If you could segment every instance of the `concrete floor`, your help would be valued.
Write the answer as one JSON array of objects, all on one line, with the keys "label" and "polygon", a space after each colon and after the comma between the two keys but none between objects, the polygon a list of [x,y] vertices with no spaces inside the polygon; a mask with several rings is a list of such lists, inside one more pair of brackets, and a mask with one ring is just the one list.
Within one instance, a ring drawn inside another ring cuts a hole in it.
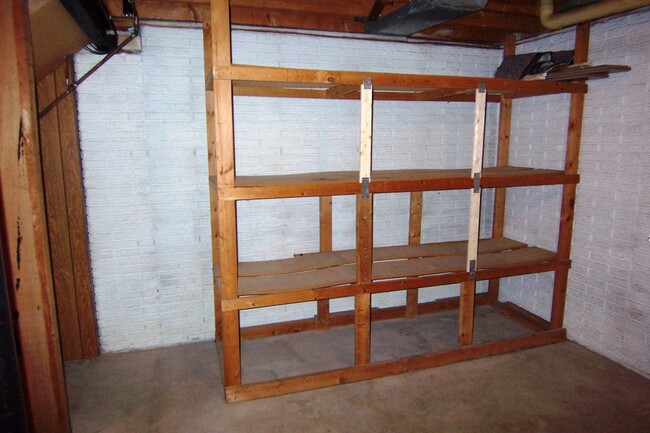
[{"label": "concrete floor", "polygon": [[[96,359],[66,363],[66,371],[73,428],[74,433],[97,432],[211,432],[215,433],[258,432],[435,432],[650,432],[650,381],[574,343],[570,342],[359,383],[230,405],[224,402],[218,360],[214,342],[203,342],[174,347],[102,356]],[[303,333],[296,340],[296,335],[246,342],[243,357],[256,346],[255,356],[244,362],[244,374],[255,378],[272,377],[280,373],[272,368],[255,368],[271,351],[294,354],[294,361],[281,362],[280,370],[308,364],[309,358],[299,344],[319,344],[324,333]],[[381,358],[390,357],[390,350],[411,338],[423,351],[431,346],[417,331],[417,322],[387,321],[386,331],[373,327],[373,337],[396,332],[402,336],[396,345],[386,344],[387,350],[372,355]],[[347,364],[351,351],[326,356],[334,365]],[[348,330],[336,329],[329,340],[349,340]],[[518,334],[524,331],[515,327],[506,332]],[[441,315],[443,321],[451,322],[450,316]],[[325,346],[318,353],[330,353]],[[492,339],[489,333],[480,338]]]}]

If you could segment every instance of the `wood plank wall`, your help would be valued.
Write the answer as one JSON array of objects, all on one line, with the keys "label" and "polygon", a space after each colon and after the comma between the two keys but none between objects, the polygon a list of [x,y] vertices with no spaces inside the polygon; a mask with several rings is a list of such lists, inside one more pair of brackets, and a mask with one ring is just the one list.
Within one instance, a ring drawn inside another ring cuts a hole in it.
[{"label": "wood plank wall", "polygon": [[[91,272],[84,193],[83,189],[75,93],[71,93],[39,120],[41,155],[49,240],[60,335],[64,359],[69,360],[96,357],[99,353]],[[72,59],[68,58],[52,73],[43,78],[37,85],[37,97],[39,110],[43,110],[59,95],[64,93],[67,87],[66,78],[73,69]]]},{"label": "wood plank wall", "polygon": [[40,150],[37,126],[35,92],[27,2],[20,0],[3,1],[0,25],[4,35],[0,39],[0,146],[0,221],[2,225],[3,253],[9,284],[9,291],[18,314],[16,323],[18,330],[19,362],[23,374],[30,432],[67,433],[70,427],[54,298],[40,163]]}]

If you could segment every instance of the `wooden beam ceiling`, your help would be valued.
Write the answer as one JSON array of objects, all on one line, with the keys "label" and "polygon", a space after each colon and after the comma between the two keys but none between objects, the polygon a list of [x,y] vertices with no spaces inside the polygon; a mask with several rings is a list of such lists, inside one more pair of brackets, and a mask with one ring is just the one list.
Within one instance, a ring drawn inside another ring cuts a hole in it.
[{"label": "wooden beam ceiling", "polygon": [[[365,33],[364,19],[385,15],[404,5],[408,0],[300,0],[231,0],[231,24],[262,27],[360,34]],[[426,39],[446,42],[467,43],[488,46],[500,46],[508,35],[532,36],[545,32],[538,19],[538,2],[527,0],[489,0],[485,9],[436,26],[416,34],[414,38]],[[142,20],[186,21],[201,22],[209,16],[210,0],[136,0],[138,11]],[[112,16],[120,16],[122,0],[104,0]]]}]

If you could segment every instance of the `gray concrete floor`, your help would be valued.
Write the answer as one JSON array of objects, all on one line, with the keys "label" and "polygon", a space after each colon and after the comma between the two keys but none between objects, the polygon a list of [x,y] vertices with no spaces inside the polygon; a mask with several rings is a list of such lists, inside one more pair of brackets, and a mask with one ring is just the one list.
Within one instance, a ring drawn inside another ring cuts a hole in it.
[{"label": "gray concrete floor", "polygon": [[[364,382],[248,402],[229,404],[224,403],[218,358],[214,343],[202,342],[168,348],[108,355],[92,360],[70,362],[65,365],[74,433],[97,432],[229,432],[590,432],[650,432],[650,381],[574,343],[570,342]],[[308,333],[245,342],[243,352],[244,379],[271,378],[293,369],[304,370],[317,358],[330,366],[344,366],[351,362],[350,329],[341,328],[325,333]],[[373,325],[373,339],[377,347],[372,358],[387,359],[408,349],[413,353],[442,348],[447,344],[432,347],[431,333],[422,332],[432,321],[419,318],[415,321],[388,321],[380,326]],[[518,335],[527,331],[523,328],[511,325],[496,333],[494,325],[500,321],[489,312],[477,312],[477,337],[488,341],[502,335]],[[453,328],[454,314],[441,314],[437,319]],[[332,344],[346,343],[341,351],[332,354]],[[489,322],[491,331],[480,331],[480,324]],[[284,356],[283,360],[272,360],[272,355]]]}]

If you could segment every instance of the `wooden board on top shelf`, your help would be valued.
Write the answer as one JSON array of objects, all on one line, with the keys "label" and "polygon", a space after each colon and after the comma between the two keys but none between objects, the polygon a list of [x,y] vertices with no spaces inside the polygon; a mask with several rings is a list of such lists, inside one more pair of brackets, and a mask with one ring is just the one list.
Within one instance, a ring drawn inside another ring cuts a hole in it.
[{"label": "wooden board on top shelf", "polygon": [[372,78],[377,99],[420,100],[458,100],[473,101],[473,91],[483,83],[486,87],[489,100],[496,101],[493,97],[504,96],[522,97],[563,93],[586,93],[587,87],[584,83],[510,80],[502,78],[386,73],[359,71],[335,71],[244,65],[234,65],[217,67],[217,79],[232,81],[234,94],[241,96],[261,96],[323,98],[359,98],[356,92],[339,92],[340,86],[360,85],[367,76]]},{"label": "wooden board on top shelf", "polygon": [[[360,193],[360,185],[358,181],[358,171],[337,171],[283,175],[237,176],[235,180],[235,188],[222,189],[220,193],[222,198],[228,200],[248,200],[252,199],[302,197],[333,195],[352,195]],[[473,186],[469,169],[423,169],[419,170],[378,170],[371,173],[370,192],[376,193],[467,189]],[[561,170],[538,169],[525,167],[504,166],[484,169],[480,185],[485,188],[516,186],[529,186],[577,183],[580,177],[576,174],[567,175]],[[216,181],[211,177],[211,187],[216,188]]]}]

